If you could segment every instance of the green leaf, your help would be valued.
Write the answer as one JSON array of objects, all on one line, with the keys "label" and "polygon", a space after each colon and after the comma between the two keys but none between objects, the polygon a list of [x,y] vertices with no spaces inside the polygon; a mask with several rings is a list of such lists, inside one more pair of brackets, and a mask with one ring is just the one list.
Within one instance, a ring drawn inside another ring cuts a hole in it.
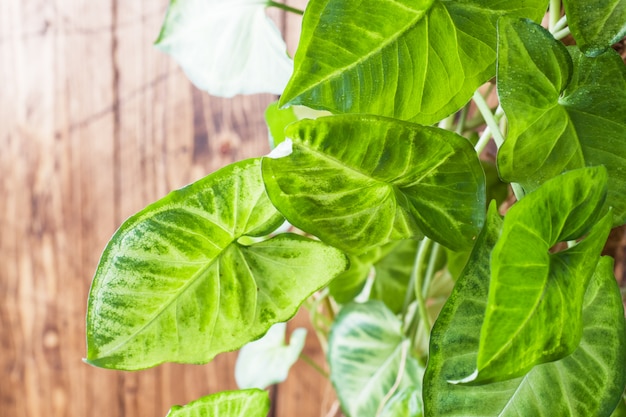
[{"label": "green leaf", "polygon": [[298,359],[305,343],[307,331],[303,328],[294,329],[289,345],[285,344],[286,323],[277,323],[271,327],[261,339],[251,342],[242,347],[238,356],[235,368],[235,378],[239,388],[255,388],[264,389],[270,385],[282,382],[287,378],[290,368]]},{"label": "green leaf", "polygon": [[398,390],[412,387],[417,390],[421,390],[421,379],[422,371],[417,362],[410,354],[410,341],[403,338],[401,322],[380,301],[370,301],[363,304],[351,303],[342,308],[333,325],[329,339],[328,361],[330,366],[331,380],[337,392],[342,408],[348,417],[373,416],[377,414],[383,400],[399,378]]},{"label": "green leaf", "polygon": [[203,397],[184,406],[173,406],[166,417],[266,417],[270,409],[270,400],[267,392],[256,389],[248,389],[250,390],[231,391],[227,391]]},{"label": "green leaf", "polygon": [[626,417],[626,396],[623,396],[618,405],[611,415],[611,417]]},{"label": "green leaf", "polygon": [[380,417],[423,417],[423,408],[421,396],[421,390],[417,387],[413,386],[404,389],[396,393],[392,397],[382,410]]},{"label": "green leaf", "polygon": [[265,15],[266,0],[240,0],[236,2],[225,2],[221,0],[171,0],[164,23],[155,45],[162,51],[172,56],[181,66],[190,80],[199,88],[217,96],[230,97],[239,94],[267,93],[280,94],[287,83],[293,68],[293,63],[286,53],[286,46],[279,31],[271,19]]},{"label": "green leaf", "polygon": [[281,105],[300,104],[337,113],[369,113],[427,124],[431,124],[454,112],[468,102],[476,88],[495,75],[496,43],[496,22],[500,16],[528,17],[538,20],[545,12],[546,0],[529,0],[522,2],[504,2],[496,0],[469,0],[465,1],[419,0],[353,2],[342,0],[310,0],[305,14],[300,42],[295,58],[295,70],[281,98]]},{"label": "green leaf", "polygon": [[405,298],[409,283],[417,249],[417,241],[413,240],[404,240],[394,245],[392,250],[375,264],[375,278],[372,286],[370,298],[383,301],[387,307],[394,313],[400,313],[403,307]]},{"label": "green leaf", "polygon": [[287,128],[286,135],[294,140],[293,151],[289,156],[277,159],[263,158],[263,176],[268,194],[273,203],[293,225],[348,253],[359,254],[390,241],[427,236],[451,248],[470,247],[483,222],[485,190],[483,172],[475,152],[467,140],[451,132],[380,117],[364,115],[341,115],[297,122]]},{"label": "green leaf", "polygon": [[584,53],[590,56],[596,56],[603,52],[613,44],[621,40],[626,34],[626,4],[621,0],[563,0],[568,20],[568,25],[577,44]]},{"label": "green leaf", "polygon": [[544,29],[529,21],[505,19],[499,23],[498,93],[510,125],[509,133],[498,154],[498,168],[504,180],[521,183],[530,192],[548,179],[568,170],[588,166],[605,165],[609,174],[609,186],[608,204],[614,208],[614,226],[626,222],[626,151],[626,68],[618,54],[611,50],[594,58],[587,58],[575,48],[567,49]]},{"label": "green leaf", "polygon": [[285,140],[285,136],[284,131],[287,125],[294,122],[305,118],[310,119],[315,119],[319,117],[331,115],[329,112],[315,110],[302,106],[294,106],[284,109],[280,109],[277,101],[270,104],[265,111],[265,117],[266,123],[269,129],[270,147],[274,148]]},{"label": "green leaf", "polygon": [[286,234],[248,246],[237,242],[242,237],[267,235],[284,221],[266,197],[260,174],[260,159],[253,159],[230,165],[189,186],[168,195],[127,220],[115,234],[104,251],[90,291],[87,318],[87,362],[96,366],[129,370],[146,368],[167,361],[190,363],[207,363],[218,353],[234,350],[264,334],[272,324],[288,320],[307,297],[347,267],[347,259],[338,250],[300,236]]},{"label": "green leaf", "polygon": [[373,265],[371,259],[371,253],[379,251],[379,247],[360,255],[348,255],[350,266],[348,270],[338,275],[329,285],[329,289],[330,293],[337,302],[343,304],[350,302],[361,293],[365,286],[368,277],[371,271]]},{"label": "green leaf", "polygon": [[484,320],[489,288],[489,257],[498,237],[500,221],[495,208],[490,211],[485,229],[479,238],[468,265],[433,328],[430,345],[430,356],[424,379],[424,405],[427,416],[504,417],[535,416],[540,417],[566,416],[591,416],[608,417],[617,404],[626,383],[624,369],[626,365],[626,331],[620,294],[612,273],[612,262],[610,258],[602,258],[586,291],[583,309],[583,333],[580,345],[572,354],[558,361],[536,366],[525,377],[478,386],[449,384],[448,380],[460,380],[475,368],[478,351],[480,329]]},{"label": "green leaf", "polygon": [[[611,217],[610,212],[598,221],[606,194],[606,172],[602,166],[571,171],[552,179],[514,205],[506,215],[501,235],[491,254],[491,277],[486,315],[481,332],[476,373],[463,382],[488,382],[520,376],[529,371],[534,365],[562,358],[575,350],[579,343],[582,332],[581,313],[585,291],[610,231]],[[550,249],[559,242],[584,238],[569,249],[551,254]]]}]

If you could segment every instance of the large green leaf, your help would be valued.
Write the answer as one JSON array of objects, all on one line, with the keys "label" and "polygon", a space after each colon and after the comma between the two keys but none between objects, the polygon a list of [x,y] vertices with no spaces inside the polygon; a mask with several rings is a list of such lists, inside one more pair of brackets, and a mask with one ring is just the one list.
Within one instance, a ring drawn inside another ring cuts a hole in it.
[{"label": "large green leaf", "polygon": [[580,49],[588,55],[595,56],[603,52],[626,35],[626,3],[622,0],[563,0],[568,20],[569,27]]},{"label": "large green leaf", "polygon": [[191,81],[199,88],[217,96],[230,97],[235,95],[265,92],[280,94],[287,83],[293,68],[293,63],[286,53],[286,46],[279,31],[271,19],[265,15],[266,0],[240,0],[236,1],[210,0],[171,0],[159,37],[155,43],[158,48],[172,56],[181,66]]},{"label": "large green leaf", "polygon": [[604,165],[609,173],[609,203],[614,209],[614,226],[626,222],[626,111],[626,68],[618,54],[611,50],[594,58],[587,58],[574,47],[567,49],[544,29],[530,21],[505,19],[499,23],[498,77],[498,91],[501,103],[509,120],[510,129],[506,139],[498,154],[498,166],[501,176],[507,181],[520,183],[528,190],[534,189],[550,178],[566,170],[587,166]]},{"label": "large green leaf", "polygon": [[293,331],[289,344],[285,344],[286,323],[277,323],[271,327],[263,337],[247,344],[240,349],[235,367],[235,378],[239,388],[255,388],[264,389],[268,386],[282,382],[287,378],[289,370],[298,359],[305,345],[307,330],[303,328],[298,328]]},{"label": "large green leaf", "polygon": [[475,367],[478,352],[480,331],[486,310],[489,287],[489,264],[490,254],[498,238],[500,222],[495,209],[490,211],[486,226],[478,241],[468,265],[436,322],[432,332],[429,360],[424,379],[424,405],[427,416],[500,417],[518,417],[589,416],[608,417],[617,404],[626,383],[624,370],[626,365],[626,331],[620,293],[612,273],[612,262],[610,258],[602,258],[586,291],[583,309],[583,333],[580,345],[572,354],[558,361],[536,366],[524,377],[478,386],[452,384],[448,382],[460,379],[472,372]]},{"label": "large green leaf", "polygon": [[270,400],[267,392],[256,389],[248,389],[250,390],[231,391],[227,391],[203,397],[184,406],[173,406],[166,417],[266,417],[270,408]]},{"label": "large green leaf", "polygon": [[433,123],[454,112],[468,101],[477,87],[495,75],[496,43],[496,22],[500,16],[530,17],[537,20],[545,13],[546,0],[529,0],[522,2],[491,0],[469,0],[461,1],[439,0],[381,0],[359,1],[333,0],[311,0],[305,13],[301,38],[295,58],[295,71],[281,98],[281,104],[301,104],[338,113],[369,113],[427,124]]},{"label": "large green leaf", "polygon": [[422,233],[451,248],[462,248],[471,246],[483,223],[485,191],[483,171],[475,152],[467,140],[451,132],[386,118],[366,115],[342,115],[302,121],[289,125],[285,134],[294,141],[292,153],[288,157],[263,159],[263,176],[270,199],[292,224],[347,252],[358,254],[393,240],[422,237]]},{"label": "large green leaf", "polygon": [[362,304],[352,303],[345,306],[338,315],[332,327],[329,339],[328,361],[330,366],[331,380],[336,389],[342,408],[348,417],[375,416],[383,401],[399,378],[396,389],[400,391],[411,387],[421,391],[421,377],[422,371],[415,358],[411,355],[410,341],[403,338],[401,321],[379,301],[371,301]]},{"label": "large green leaf", "polygon": [[[491,254],[491,277],[487,310],[481,333],[476,372],[469,380],[482,382],[513,378],[524,374],[537,364],[555,360],[570,354],[578,346],[582,332],[581,311],[587,283],[594,271],[610,229],[611,217],[609,212],[596,224],[606,196],[606,172],[603,167],[573,170],[550,180],[513,206],[505,218],[501,235]],[[550,249],[559,242],[584,238],[566,250],[551,254]]]},{"label": "large green leaf", "polygon": [[233,350],[262,335],[274,323],[285,321],[294,315],[302,301],[347,267],[346,258],[341,252],[324,244],[295,235],[283,235],[248,246],[237,242],[241,237],[265,235],[280,225],[282,219],[265,194],[260,172],[260,160],[254,158],[231,165],[189,186],[170,194],[127,220],[115,234],[104,251],[90,291],[87,318],[87,362],[97,366],[121,369],[141,369],[167,361],[194,363],[209,362],[217,353]]}]

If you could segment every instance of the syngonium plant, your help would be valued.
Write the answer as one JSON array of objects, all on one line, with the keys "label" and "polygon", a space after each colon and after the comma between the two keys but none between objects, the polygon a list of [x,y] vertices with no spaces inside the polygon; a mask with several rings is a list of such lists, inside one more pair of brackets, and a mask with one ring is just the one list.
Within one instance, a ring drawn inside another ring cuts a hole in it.
[{"label": "syngonium plant", "polygon": [[[274,149],[269,155],[236,162],[146,207],[123,224],[105,248],[89,295],[87,319],[87,363],[112,369],[137,370],[168,362],[207,363],[220,353],[242,348],[236,374],[241,390],[214,394],[170,411],[170,416],[266,416],[270,406],[265,386],[282,381],[304,345],[303,331],[294,332],[291,345],[285,344],[284,325],[304,303],[311,311],[313,326],[326,352],[331,380],[345,416],[624,416],[626,407],[622,397],[626,383],[626,334],[622,299],[613,272],[613,260],[601,254],[610,229],[626,223],[626,68],[611,46],[626,34],[626,3],[619,0],[514,1],[478,0],[310,0],[305,11],[267,0],[172,0],[156,46],[174,56],[195,84],[216,96],[270,91],[281,98],[265,112]],[[268,5],[303,14],[301,37],[292,63],[278,30],[264,12]]]}]

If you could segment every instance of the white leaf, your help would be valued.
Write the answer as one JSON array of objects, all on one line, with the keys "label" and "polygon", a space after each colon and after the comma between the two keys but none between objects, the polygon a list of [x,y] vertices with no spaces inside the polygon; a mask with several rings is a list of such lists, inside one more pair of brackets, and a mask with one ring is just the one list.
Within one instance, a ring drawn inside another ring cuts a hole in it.
[{"label": "white leaf", "polygon": [[199,88],[217,96],[231,97],[237,94],[269,93],[281,94],[293,70],[293,62],[286,53],[286,46],[279,31],[269,17],[265,16],[266,0],[171,0],[169,8],[160,34],[155,44],[161,50],[171,55],[181,66],[190,80]]},{"label": "white leaf", "polygon": [[292,333],[289,346],[285,344],[286,323],[277,323],[270,328],[264,337],[258,340],[247,344],[240,350],[235,367],[235,378],[239,389],[252,388],[263,389],[270,385],[282,382],[286,379],[290,368],[297,360],[304,346],[307,332],[304,328],[295,329]]}]

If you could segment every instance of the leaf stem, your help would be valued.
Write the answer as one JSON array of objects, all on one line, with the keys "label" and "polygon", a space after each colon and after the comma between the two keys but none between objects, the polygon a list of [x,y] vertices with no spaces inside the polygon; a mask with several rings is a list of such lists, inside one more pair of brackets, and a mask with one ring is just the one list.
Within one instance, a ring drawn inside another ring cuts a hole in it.
[{"label": "leaf stem", "polygon": [[313,359],[303,352],[300,353],[300,358],[314,369],[321,375],[326,379],[328,379],[329,375],[320,365],[316,363]]},{"label": "leaf stem", "polygon": [[[477,106],[487,125],[490,129],[494,139],[494,140],[499,148],[504,141],[504,139],[498,125],[498,121],[487,104],[485,98],[481,95],[478,89],[474,94],[473,99]],[[496,114],[498,111],[496,109]]]},{"label": "leaf stem", "polygon": [[562,16],[553,28],[554,32],[557,32],[561,30],[566,26],[568,21],[567,19],[567,15],[563,15],[565,16]]},{"label": "leaf stem", "polygon": [[335,319],[335,313],[334,308],[331,301],[329,296],[326,296],[324,300],[325,306],[327,310],[329,317],[332,323]]},{"label": "leaf stem", "polygon": [[561,0],[550,0],[549,11],[549,29],[551,33],[554,33],[554,29],[558,22],[561,16]]},{"label": "leaf stem", "polygon": [[299,15],[303,15],[304,11],[300,9],[289,6],[285,4],[276,2],[277,1],[268,0],[266,4],[267,4],[268,7],[275,7],[283,10],[289,12],[294,13]]},{"label": "leaf stem", "polygon": [[462,135],[465,129],[467,118],[469,111],[469,104],[465,106],[464,106],[461,111],[459,116],[459,120],[456,127],[455,131],[458,135]]},{"label": "leaf stem", "polygon": [[426,272],[422,290],[423,296],[426,300],[428,297],[429,290],[433,277],[434,277],[436,264],[440,249],[441,245],[436,242],[434,242],[431,249],[429,261],[428,263],[428,267]]},{"label": "leaf stem", "polygon": [[424,280],[426,274],[420,273],[423,268],[427,252],[433,242],[429,238],[425,237],[421,243],[416,258],[415,265],[413,270],[415,282],[414,292],[418,302],[419,316],[421,319],[427,335],[429,335],[430,329],[430,321],[428,316],[424,294]]},{"label": "leaf stem", "polygon": [[565,28],[553,33],[553,37],[557,40],[560,40],[564,38],[570,34],[571,32],[569,27],[565,27]]}]

